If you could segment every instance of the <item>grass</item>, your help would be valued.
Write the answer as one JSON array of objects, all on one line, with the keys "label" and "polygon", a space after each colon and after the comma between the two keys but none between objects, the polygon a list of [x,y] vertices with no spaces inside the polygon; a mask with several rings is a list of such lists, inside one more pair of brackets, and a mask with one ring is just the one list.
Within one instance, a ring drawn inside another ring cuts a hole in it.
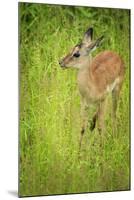
[{"label": "grass", "polygon": [[[91,192],[129,190],[130,188],[130,132],[129,128],[130,118],[129,112],[130,108],[130,98],[129,94],[130,88],[130,77],[129,73],[130,69],[130,50],[129,43],[130,37],[129,14],[129,10],[77,7],[57,6],[29,3],[19,3],[20,41],[19,50],[20,90],[20,132],[19,143],[20,147],[19,152],[19,170],[20,174],[19,181],[19,196],[30,196],[56,194],[61,194]],[[78,143],[80,135],[80,99],[76,81],[77,70],[61,70],[58,64],[59,59],[65,55],[73,46],[77,44],[86,30],[89,26],[93,26],[95,31],[94,35],[97,37],[104,34],[105,40],[103,44],[94,54],[95,55],[99,52],[105,49],[113,50],[120,54],[125,62],[126,70],[125,78],[118,105],[117,116],[117,136],[113,135],[112,131],[111,108],[111,96],[108,97],[108,103],[105,121],[106,125],[106,130],[103,136],[104,146],[102,150],[99,144],[98,130],[95,130],[92,134],[88,129],[83,140],[80,159],[78,159]]]}]

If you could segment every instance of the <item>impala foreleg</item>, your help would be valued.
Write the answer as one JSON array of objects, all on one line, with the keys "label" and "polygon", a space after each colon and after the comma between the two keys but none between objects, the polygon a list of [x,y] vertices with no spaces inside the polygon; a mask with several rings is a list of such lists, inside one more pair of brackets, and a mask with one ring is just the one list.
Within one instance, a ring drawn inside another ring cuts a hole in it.
[{"label": "impala foreleg", "polygon": [[80,149],[81,147],[83,136],[87,127],[88,121],[87,107],[86,103],[84,99],[82,99],[81,104],[81,126],[80,141],[79,143]]}]

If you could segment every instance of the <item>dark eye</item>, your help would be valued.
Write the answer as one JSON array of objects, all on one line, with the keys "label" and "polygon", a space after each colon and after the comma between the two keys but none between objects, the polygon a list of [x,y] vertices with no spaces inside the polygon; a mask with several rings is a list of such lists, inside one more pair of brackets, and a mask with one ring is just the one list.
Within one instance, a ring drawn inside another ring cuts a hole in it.
[{"label": "dark eye", "polygon": [[78,52],[76,53],[74,53],[73,56],[75,57],[79,57],[80,55],[80,53]]}]

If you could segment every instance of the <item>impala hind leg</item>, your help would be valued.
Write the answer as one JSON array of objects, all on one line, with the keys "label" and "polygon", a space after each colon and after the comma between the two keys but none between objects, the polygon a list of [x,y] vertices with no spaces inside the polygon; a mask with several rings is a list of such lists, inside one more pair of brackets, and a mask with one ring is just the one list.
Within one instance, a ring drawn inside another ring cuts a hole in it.
[{"label": "impala hind leg", "polygon": [[97,114],[98,118],[98,125],[99,139],[99,145],[101,148],[101,150],[104,145],[104,138],[105,124],[105,116],[104,118],[105,114],[106,100],[105,98],[104,100],[99,103],[98,108],[98,116]]},{"label": "impala hind leg", "polygon": [[98,111],[96,112],[95,113],[93,116],[92,120],[90,124],[90,131],[93,131],[94,130],[96,126],[96,122],[98,117]]},{"label": "impala hind leg", "polygon": [[120,91],[122,86],[122,82],[117,85],[116,86],[113,90],[112,93],[112,116],[113,130],[114,134],[116,131],[116,126],[117,128],[116,123],[116,117],[117,105],[119,97]]},{"label": "impala hind leg", "polygon": [[98,130],[101,135],[101,132],[103,132],[105,127],[105,122],[104,124],[105,118],[105,116],[104,118],[105,114],[106,100],[104,100],[100,102],[98,106],[98,115],[97,113],[98,119]]},{"label": "impala hind leg", "polygon": [[116,117],[117,103],[119,98],[119,94],[121,89],[121,85],[118,85],[113,89],[112,94],[112,105],[113,103],[112,107],[113,106],[112,110],[112,114],[113,116],[111,117],[116,118]]}]

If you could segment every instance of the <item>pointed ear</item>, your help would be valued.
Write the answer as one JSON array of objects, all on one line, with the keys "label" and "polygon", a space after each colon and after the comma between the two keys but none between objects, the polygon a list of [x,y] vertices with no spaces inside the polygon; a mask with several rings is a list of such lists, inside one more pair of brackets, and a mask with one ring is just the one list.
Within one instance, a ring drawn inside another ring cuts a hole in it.
[{"label": "pointed ear", "polygon": [[91,43],[93,35],[93,28],[91,26],[85,33],[82,43],[83,43],[87,45],[90,43]]},{"label": "pointed ear", "polygon": [[101,45],[102,41],[104,38],[104,36],[102,36],[98,38],[95,43],[96,43],[96,47],[99,47]]},{"label": "pointed ear", "polygon": [[94,50],[101,45],[102,41],[104,38],[104,36],[102,36],[95,41],[90,44],[92,45],[89,45],[89,51],[93,51]]}]

